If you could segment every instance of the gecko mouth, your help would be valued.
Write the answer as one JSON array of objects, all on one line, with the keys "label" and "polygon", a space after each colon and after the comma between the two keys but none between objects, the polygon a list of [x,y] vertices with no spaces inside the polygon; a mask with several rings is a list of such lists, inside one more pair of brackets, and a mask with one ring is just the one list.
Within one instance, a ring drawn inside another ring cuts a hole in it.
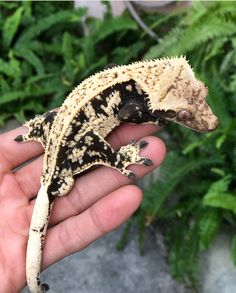
[{"label": "gecko mouth", "polygon": [[167,121],[172,121],[176,123],[199,132],[208,132],[212,131],[217,128],[219,124],[219,120],[218,119],[209,108],[206,108],[204,112],[201,114],[195,113],[195,115],[187,109],[182,109],[176,112],[170,110],[166,111],[160,110],[154,112],[153,114],[157,117],[158,117],[158,122],[160,126],[164,126],[169,122]]},{"label": "gecko mouth", "polygon": [[[177,119],[174,121],[177,123],[194,130],[200,132],[209,132],[214,130],[218,127],[219,123],[219,121],[217,117],[213,114],[209,117],[202,116],[195,118],[197,117],[193,117],[189,120],[184,121]],[[209,118],[211,119],[206,119]]]}]

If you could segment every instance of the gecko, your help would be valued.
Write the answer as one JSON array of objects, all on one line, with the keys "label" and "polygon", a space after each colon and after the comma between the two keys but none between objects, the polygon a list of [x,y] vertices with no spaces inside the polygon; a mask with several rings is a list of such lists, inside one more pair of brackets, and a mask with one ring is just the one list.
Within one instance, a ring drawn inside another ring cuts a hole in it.
[{"label": "gecko", "polygon": [[40,179],[41,186],[37,195],[30,226],[26,257],[26,277],[28,286],[31,292],[36,293],[46,292],[50,287],[46,284],[41,284],[40,277],[41,262],[46,231],[54,201],[59,196],[65,196],[72,189],[74,182],[74,176],[83,172],[98,164],[112,167],[131,179],[135,179],[135,174],[127,168],[131,164],[138,164],[148,166],[152,164],[152,160],[140,156],[139,152],[147,145],[146,141],[137,142],[133,141],[116,151],[112,147],[106,140],[108,134],[121,123],[149,124],[164,125],[168,120],[200,132],[206,132],[214,130],[218,124],[218,120],[207,103],[206,99],[207,89],[203,82],[196,78],[194,72],[185,57],[174,57],[146,61],[140,61],[125,65],[114,65],[95,74],[82,81],[67,97],[58,111],[50,111],[42,115],[38,115],[24,124],[28,128],[28,132],[14,138],[18,142],[26,142],[34,140],[42,144],[45,150],[42,171]]}]

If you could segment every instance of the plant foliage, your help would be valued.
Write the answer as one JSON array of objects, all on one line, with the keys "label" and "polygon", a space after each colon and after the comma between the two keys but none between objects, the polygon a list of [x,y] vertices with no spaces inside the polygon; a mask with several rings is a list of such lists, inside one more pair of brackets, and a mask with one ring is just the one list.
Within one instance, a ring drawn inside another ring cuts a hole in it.
[{"label": "plant foliage", "polygon": [[[25,2],[0,2],[0,43],[1,47],[0,58],[0,126],[13,115],[22,122],[26,119],[25,116],[43,112],[50,108],[59,106],[71,89],[87,76],[103,68],[109,63],[115,62],[119,64],[125,63],[136,58],[143,49],[145,42],[140,40],[135,47],[132,42],[138,37],[138,25],[127,15],[114,18],[107,13],[105,21],[94,19],[87,20],[88,36],[84,32],[84,17],[86,13],[86,9],[74,9],[73,2]],[[133,36],[127,41],[129,32],[133,30]]]},{"label": "plant foliage", "polygon": [[[153,183],[146,189],[142,209],[141,218],[144,214],[148,223],[155,221],[162,223],[167,223],[165,227],[167,240],[169,244],[169,259],[173,275],[180,280],[187,282],[191,285],[197,284],[198,262],[198,255],[200,251],[207,249],[222,226],[228,229],[235,229],[236,199],[236,178],[235,169],[236,153],[235,149],[236,135],[236,23],[236,9],[235,2],[198,2],[193,3],[191,7],[185,10],[174,15],[175,22],[171,24],[164,22],[159,26],[155,27],[159,36],[157,43],[148,48],[145,58],[154,58],[185,55],[195,70],[200,79],[204,80],[209,90],[208,100],[213,110],[220,120],[220,127],[214,132],[206,135],[198,134],[188,130],[171,126],[168,130],[169,137],[168,144],[169,155],[160,170],[161,178]],[[232,242],[232,259],[235,264],[236,246],[235,236]],[[162,29],[166,25],[169,31],[162,33]],[[165,14],[159,17],[165,19]]]}]

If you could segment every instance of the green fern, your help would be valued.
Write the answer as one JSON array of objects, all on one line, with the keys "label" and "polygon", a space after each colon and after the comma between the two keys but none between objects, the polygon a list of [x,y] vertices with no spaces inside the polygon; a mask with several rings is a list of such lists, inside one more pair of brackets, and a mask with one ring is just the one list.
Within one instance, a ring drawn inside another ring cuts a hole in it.
[{"label": "green fern", "polygon": [[4,24],[3,29],[2,36],[3,34],[3,45],[5,45],[5,47],[9,47],[16,33],[20,23],[22,14],[23,12],[23,7],[19,7],[14,13],[7,18]]},{"label": "green fern", "polygon": [[150,187],[145,190],[143,205],[143,209],[148,210],[152,218],[155,218],[158,214],[167,198],[172,195],[178,184],[191,172],[193,172],[205,167],[205,168],[210,165],[214,165],[220,161],[214,158],[206,160],[205,158],[194,160],[186,161],[185,159],[173,154],[172,155],[169,153],[167,158],[160,170],[162,175],[162,179],[155,182],[150,185]]},{"label": "green fern", "polygon": [[236,194],[230,193],[229,190],[229,185],[232,180],[231,174],[221,179],[217,181],[212,183],[208,190],[203,199],[203,204],[209,206],[219,208],[221,208],[232,211],[232,212],[236,213]]},{"label": "green fern", "polygon": [[184,31],[182,36],[179,40],[177,47],[167,49],[166,55],[170,55],[177,54],[175,55],[185,54],[190,51],[200,46],[201,45],[206,43],[213,39],[221,38],[226,36],[230,36],[236,33],[235,23],[230,21],[226,21],[219,18],[209,19],[208,22],[197,26],[198,27],[192,27]]},{"label": "green fern", "polygon": [[[151,47],[144,56],[144,59],[153,59],[158,58],[162,56],[167,56],[166,51],[173,46],[175,46],[178,42],[179,38],[180,39],[184,32],[184,29],[179,27],[175,27],[167,34],[161,39],[160,39],[158,44]],[[173,54],[176,56],[177,56],[177,54]]]},{"label": "green fern", "polygon": [[134,21],[127,17],[128,18],[122,17],[118,17],[114,18],[111,18],[109,19],[105,22],[101,22],[99,28],[99,29],[101,32],[99,35],[95,36],[95,43],[99,42],[103,40],[110,35],[120,31],[127,30],[137,30],[137,25]]},{"label": "green fern", "polygon": [[222,220],[222,216],[218,209],[212,209],[205,209],[201,214],[201,218],[199,222],[199,230],[198,234],[199,238],[199,249],[201,250],[205,250],[209,247],[217,233],[218,233]]},{"label": "green fern", "polygon": [[[209,93],[208,98],[207,96],[208,101],[217,117],[219,117],[221,125],[224,127],[226,127],[230,124],[231,120],[231,116],[229,111],[230,107],[229,108],[229,103],[224,96],[225,95],[220,84],[221,82],[219,81],[220,77],[218,73],[216,71],[213,79],[207,75],[203,76],[206,83],[208,85]],[[212,65],[212,70],[214,70],[213,67]]]},{"label": "green fern", "polygon": [[231,254],[234,265],[236,266],[236,236],[234,236],[232,240]]},{"label": "green fern", "polygon": [[236,34],[236,27],[234,22],[227,20],[221,19],[217,17],[212,18],[214,19],[208,19],[207,23],[203,23],[186,29],[183,27],[176,27],[171,30],[164,38],[159,41],[159,44],[153,47],[145,54],[145,58],[149,59],[156,58],[163,56],[175,56],[184,55],[188,52],[198,47],[203,44],[206,44],[212,39],[222,38],[226,36],[230,36]]},{"label": "green fern", "polygon": [[32,65],[35,71],[38,75],[43,75],[45,72],[44,66],[40,59],[32,50],[22,47],[21,48],[17,48],[12,52],[18,57],[20,57],[24,59],[30,64]]},{"label": "green fern", "polygon": [[81,10],[76,11],[76,9],[73,14],[71,11],[60,11],[54,14],[41,19],[35,24],[33,25],[24,32],[22,34],[17,41],[16,46],[23,46],[24,43],[28,43],[39,36],[40,34],[49,29],[53,26],[60,23],[65,22],[69,23],[70,22],[78,22],[84,14],[85,11],[80,9]]}]

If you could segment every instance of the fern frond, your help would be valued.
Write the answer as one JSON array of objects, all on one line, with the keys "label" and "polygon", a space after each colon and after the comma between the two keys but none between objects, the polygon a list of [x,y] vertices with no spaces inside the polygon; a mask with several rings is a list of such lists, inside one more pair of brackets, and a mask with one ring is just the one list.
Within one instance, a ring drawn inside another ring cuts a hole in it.
[{"label": "fern frond", "polygon": [[10,63],[5,61],[2,59],[0,59],[0,72],[10,77],[14,77],[15,72],[14,67],[10,66]]},{"label": "fern frond", "polygon": [[[147,210],[149,209],[152,217],[156,217],[163,204],[168,197],[172,195],[172,193],[177,186],[180,181],[184,180],[185,177],[191,172],[199,170],[201,168],[206,167],[210,165],[213,165],[221,161],[214,158],[206,160],[205,158],[201,158],[197,160],[186,161],[185,159],[172,154],[173,155],[169,154],[166,160],[160,170],[163,178],[162,180],[158,180],[150,185],[150,186],[145,192],[143,207]],[[148,204],[151,202],[151,205]]]},{"label": "fern frond", "polygon": [[231,193],[210,193],[205,195],[203,202],[204,205],[212,207],[225,209],[231,211],[235,214],[236,214],[236,195]]},{"label": "fern frond", "polygon": [[73,14],[71,11],[60,11],[52,15],[43,18],[30,27],[24,32],[21,35],[17,41],[16,46],[24,46],[25,43],[27,43],[38,36],[44,31],[59,23],[68,22],[66,23],[77,21],[79,21],[81,16],[84,14],[84,10],[75,10]]},{"label": "fern frond", "polygon": [[222,218],[221,214],[217,209],[209,208],[208,209],[203,212],[205,213],[202,213],[201,218],[199,222],[199,233],[198,231],[199,239],[199,248],[200,250],[204,250],[208,248],[215,236],[219,229],[221,222]]},{"label": "fern frond", "polygon": [[45,73],[44,66],[40,59],[32,50],[22,47],[21,48],[17,48],[13,51],[15,55],[24,59],[28,61],[28,63],[32,65],[35,71],[38,75],[42,75]]},{"label": "fern frond", "polygon": [[101,22],[99,26],[99,30],[100,32],[99,34],[95,36],[95,38],[94,42],[97,43],[103,40],[107,37],[115,32],[117,32],[127,30],[137,30],[137,24],[130,18],[126,17],[118,17],[114,18],[110,18],[105,21],[107,22]]},{"label": "fern frond", "polygon": [[232,242],[231,253],[231,257],[235,266],[236,266],[236,236],[233,236]]},{"label": "fern frond", "polygon": [[7,18],[4,24],[3,29],[2,36],[3,34],[3,44],[7,47],[11,44],[12,40],[16,33],[20,23],[23,10],[23,7],[19,7],[14,13]]},{"label": "fern frond", "polygon": [[217,181],[212,183],[208,190],[203,199],[203,203],[204,205],[218,208],[221,208],[232,211],[236,214],[236,194],[230,193],[229,190],[229,185],[232,179],[232,175],[229,175]]},{"label": "fern frond", "polygon": [[213,67],[214,65],[211,64],[212,69],[211,67],[210,71],[212,75],[212,70],[215,72],[213,80],[209,78],[208,72],[205,72],[204,77],[204,79],[207,85],[209,90],[208,101],[212,108],[214,113],[216,114],[220,121],[220,125],[224,127],[228,126],[231,120],[228,103],[224,96],[224,92],[221,86],[219,85],[223,82],[220,79],[219,73],[217,70],[217,66],[215,70]]},{"label": "fern frond", "polygon": [[165,54],[169,56],[173,55],[177,55],[185,54],[190,51],[200,46],[201,45],[206,44],[212,39],[223,38],[221,37],[230,36],[236,33],[236,27],[234,22],[230,21],[226,21],[215,17],[215,19],[211,19],[206,23],[196,26],[191,27],[185,30],[178,40],[178,41],[174,46],[167,48],[166,52]]},{"label": "fern frond", "polygon": [[[196,284],[196,281],[198,270],[198,221],[195,221],[190,224],[185,217],[183,219],[172,225],[170,230],[168,239],[169,247],[170,250],[169,255],[169,261],[172,275],[178,280],[186,283],[192,287]],[[170,231],[174,230],[172,233]]]},{"label": "fern frond", "polygon": [[158,58],[162,56],[168,55],[167,51],[172,47],[176,46],[176,45],[184,32],[184,29],[179,27],[175,27],[167,34],[161,39],[160,39],[158,44],[151,47],[144,56],[144,59],[153,59]]},{"label": "fern frond", "polygon": [[2,106],[8,103],[18,101],[21,99],[26,97],[27,96],[26,92],[22,90],[23,91],[14,91],[1,95],[0,102],[0,106]]}]

